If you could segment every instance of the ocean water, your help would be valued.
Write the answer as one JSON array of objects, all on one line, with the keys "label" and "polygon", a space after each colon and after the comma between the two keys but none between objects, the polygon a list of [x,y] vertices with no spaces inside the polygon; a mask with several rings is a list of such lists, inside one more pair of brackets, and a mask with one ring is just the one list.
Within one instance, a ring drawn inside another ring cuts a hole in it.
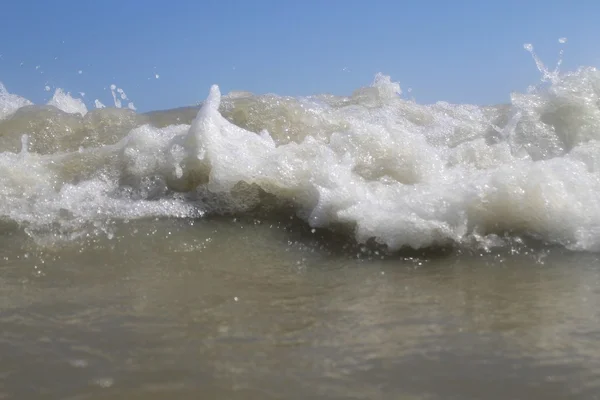
[{"label": "ocean water", "polygon": [[552,399],[600,397],[599,253],[600,249],[600,72],[590,66],[567,72],[549,69],[533,54],[543,80],[524,93],[512,93],[510,104],[483,106],[440,102],[424,106],[404,97],[400,85],[384,74],[346,97],[323,94],[299,98],[241,92],[222,94],[217,85],[207,88],[206,100],[199,106],[139,114],[122,89],[113,86],[114,106],[89,105],[58,88],[48,105],[36,105],[0,86],[0,286],[4,300],[0,308],[0,398],[94,399],[115,398],[261,398]]}]

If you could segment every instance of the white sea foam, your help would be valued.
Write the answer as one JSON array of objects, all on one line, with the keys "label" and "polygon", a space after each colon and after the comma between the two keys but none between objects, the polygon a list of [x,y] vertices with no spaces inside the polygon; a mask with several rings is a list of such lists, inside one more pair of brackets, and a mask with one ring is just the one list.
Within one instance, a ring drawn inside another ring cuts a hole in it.
[{"label": "white sea foam", "polygon": [[[312,227],[343,229],[360,243],[375,241],[394,250],[404,247],[419,248],[444,245],[481,246],[501,245],[505,238],[528,236],[575,250],[600,251],[600,73],[591,67],[564,74],[550,70],[535,58],[545,83],[527,93],[513,93],[511,104],[492,107],[439,103],[424,106],[401,98],[401,87],[386,76],[378,74],[371,86],[358,89],[350,97],[320,96],[292,98],[236,92],[223,98],[215,85],[191,125],[176,124],[159,129],[149,124],[140,125],[115,144],[43,155],[28,150],[27,141],[34,139],[41,149],[53,132],[25,132],[21,153],[0,153],[0,216],[21,224],[36,235],[49,228],[80,235],[90,224],[98,230],[110,219],[128,219],[154,216],[195,218],[208,213],[245,213],[267,201],[293,206],[297,215]],[[58,90],[54,102],[60,110],[85,115],[85,106]],[[3,116],[31,103],[0,89]],[[94,126],[115,123],[110,110],[96,110]],[[111,89],[117,108],[128,96],[114,85]],[[65,124],[89,123],[65,119]],[[162,116],[179,115],[174,110]]]},{"label": "white sea foam", "polygon": [[[586,69],[567,76],[545,92],[516,97],[515,105],[522,117],[518,123],[509,120],[511,127],[506,140],[489,144],[484,134],[493,124],[478,107],[441,104],[427,107],[410,104],[392,96],[399,87],[378,77],[369,95],[385,103],[378,109],[349,106],[334,109],[327,107],[317,111],[332,124],[344,119],[348,128],[323,140],[308,136],[300,142],[277,145],[267,131],[258,135],[233,125],[219,114],[220,93],[215,85],[188,133],[190,164],[199,171],[210,171],[207,187],[211,192],[228,193],[240,182],[256,185],[267,192],[295,203],[302,218],[313,227],[326,227],[339,224],[351,226],[358,242],[374,239],[394,249],[408,246],[416,248],[447,244],[494,241],[497,235],[509,234],[530,235],[574,249],[600,249],[600,179],[596,157],[589,159],[598,145],[600,115],[597,92],[592,89],[600,80],[597,70]],[[410,122],[404,115],[417,110],[426,124]],[[531,131],[530,124],[538,125]]]},{"label": "white sea foam", "polygon": [[32,104],[30,101],[22,97],[12,94],[8,93],[4,85],[0,82],[0,120],[1,120],[11,115],[20,108]]},{"label": "white sea foam", "polygon": [[87,108],[84,103],[81,99],[72,97],[69,93],[65,93],[62,89],[58,88],[55,92],[52,98],[47,104],[55,107],[64,112],[71,114],[79,114],[84,117],[88,112]]}]

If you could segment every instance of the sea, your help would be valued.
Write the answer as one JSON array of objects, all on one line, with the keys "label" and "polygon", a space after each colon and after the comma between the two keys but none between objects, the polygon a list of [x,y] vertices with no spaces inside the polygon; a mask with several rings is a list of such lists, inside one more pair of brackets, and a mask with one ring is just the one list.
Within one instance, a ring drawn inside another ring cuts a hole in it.
[{"label": "sea", "polygon": [[487,106],[441,102],[422,105],[404,95],[399,84],[383,73],[345,97],[326,94],[298,97],[242,92],[221,93],[218,85],[206,88],[205,100],[197,106],[143,113],[136,111],[122,90],[113,85],[114,105],[90,104],[58,88],[49,104],[35,104],[0,85],[0,399],[407,399],[505,400],[600,399],[600,71],[588,66],[564,72],[547,68],[528,45],[542,77],[525,91],[511,93],[509,103]]}]

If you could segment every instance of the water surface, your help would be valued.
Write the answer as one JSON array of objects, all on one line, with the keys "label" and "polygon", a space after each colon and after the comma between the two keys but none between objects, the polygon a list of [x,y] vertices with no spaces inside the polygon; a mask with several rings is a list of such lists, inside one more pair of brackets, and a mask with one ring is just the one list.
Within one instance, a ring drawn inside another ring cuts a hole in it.
[{"label": "water surface", "polygon": [[24,399],[186,398],[293,399],[374,399],[533,399],[598,398],[600,375],[598,256],[555,249],[533,250],[525,248],[513,253],[444,252],[379,258],[373,254],[359,258],[339,247],[327,246],[300,229],[286,229],[286,225],[217,219],[205,221],[146,220],[119,226],[114,237],[74,243],[42,252],[18,233],[5,233],[0,250],[3,300],[0,315],[2,325],[0,383],[4,397]]}]

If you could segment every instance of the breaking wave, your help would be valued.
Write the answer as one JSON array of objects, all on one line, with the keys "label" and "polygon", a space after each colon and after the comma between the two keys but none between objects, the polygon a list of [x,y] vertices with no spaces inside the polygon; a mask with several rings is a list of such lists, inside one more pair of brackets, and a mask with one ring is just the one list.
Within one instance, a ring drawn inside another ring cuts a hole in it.
[{"label": "breaking wave", "polygon": [[332,229],[351,236],[359,243],[376,243],[392,250],[444,246],[497,247],[514,238],[531,238],[573,250],[600,251],[600,71],[589,67],[566,73],[551,72],[536,58],[545,82],[525,93],[513,93],[509,105],[487,106],[442,103],[423,105],[402,98],[400,85],[384,75],[377,75],[372,85],[357,90],[350,96],[319,95],[297,98],[236,92],[222,97],[217,85],[212,87],[202,106],[142,114],[128,108],[103,108],[88,111],[84,103],[57,89],[49,105],[37,106],[0,86],[0,219],[19,226],[35,238],[70,238],[109,231],[109,221],[154,217],[201,218],[210,215],[263,213],[290,210],[311,227]]}]

